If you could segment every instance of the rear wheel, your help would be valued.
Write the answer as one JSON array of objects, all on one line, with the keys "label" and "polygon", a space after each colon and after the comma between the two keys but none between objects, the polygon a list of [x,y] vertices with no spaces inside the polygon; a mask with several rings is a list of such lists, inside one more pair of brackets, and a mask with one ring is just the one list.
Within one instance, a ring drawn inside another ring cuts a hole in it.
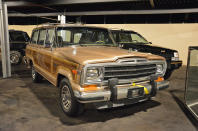
[{"label": "rear wheel", "polygon": [[75,97],[69,81],[68,79],[64,78],[60,81],[60,104],[62,109],[64,113],[70,116],[76,116],[78,115],[80,110],[83,108],[79,102],[78,103]]},{"label": "rear wheel", "polygon": [[34,67],[32,65],[32,79],[34,83],[38,83],[41,82],[43,77],[37,72],[36,71]]}]

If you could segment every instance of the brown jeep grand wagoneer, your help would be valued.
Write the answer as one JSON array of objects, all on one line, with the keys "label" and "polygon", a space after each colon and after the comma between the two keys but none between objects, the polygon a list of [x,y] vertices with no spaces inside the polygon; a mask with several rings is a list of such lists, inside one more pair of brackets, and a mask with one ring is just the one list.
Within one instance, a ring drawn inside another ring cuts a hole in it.
[{"label": "brown jeep grand wagoneer", "polygon": [[26,51],[27,62],[32,69],[32,76],[33,82],[40,82],[43,77],[56,86],[60,88],[60,104],[64,112],[68,115],[76,115],[79,110],[83,108],[82,104],[89,103],[93,103],[97,109],[101,109],[115,107],[139,102],[147,100],[156,95],[157,91],[160,89],[168,87],[169,83],[162,79],[167,67],[164,57],[153,55],[149,53],[142,53],[124,50],[119,48],[113,41],[108,29],[96,27],[68,25],[45,25],[47,26],[38,27],[33,30],[30,44],[27,46]]}]

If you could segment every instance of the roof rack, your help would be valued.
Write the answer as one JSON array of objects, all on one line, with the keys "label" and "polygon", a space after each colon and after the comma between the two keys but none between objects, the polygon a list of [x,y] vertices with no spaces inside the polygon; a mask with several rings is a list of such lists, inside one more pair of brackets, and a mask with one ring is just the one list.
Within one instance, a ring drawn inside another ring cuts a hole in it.
[{"label": "roof rack", "polygon": [[110,28],[110,30],[121,30],[123,29],[117,28]]},{"label": "roof rack", "polygon": [[48,23],[44,23],[37,25],[37,27],[41,26],[45,26],[56,25],[60,25],[62,23],[54,23],[46,22]]},{"label": "roof rack", "polygon": [[68,25],[66,24],[71,25],[84,25],[82,24],[72,22],[68,22],[64,24],[58,23],[54,23],[46,22],[48,23],[43,23],[36,26],[39,27],[47,26],[60,25]]}]

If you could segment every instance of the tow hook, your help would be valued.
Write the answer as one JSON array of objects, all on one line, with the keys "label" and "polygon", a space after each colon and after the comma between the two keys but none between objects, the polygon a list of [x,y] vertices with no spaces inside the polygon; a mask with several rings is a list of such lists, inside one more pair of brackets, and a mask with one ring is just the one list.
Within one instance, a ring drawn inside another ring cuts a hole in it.
[{"label": "tow hook", "polygon": [[150,92],[151,97],[156,96],[158,88],[157,90],[157,82],[154,80],[157,80],[158,76],[154,75],[152,76],[151,77],[150,83],[152,88],[151,89],[151,94]]},{"label": "tow hook", "polygon": [[117,89],[116,85],[118,84],[118,79],[117,78],[113,78],[108,80],[108,85],[110,89],[111,93],[110,101],[111,100],[112,101],[116,101],[117,99]]}]

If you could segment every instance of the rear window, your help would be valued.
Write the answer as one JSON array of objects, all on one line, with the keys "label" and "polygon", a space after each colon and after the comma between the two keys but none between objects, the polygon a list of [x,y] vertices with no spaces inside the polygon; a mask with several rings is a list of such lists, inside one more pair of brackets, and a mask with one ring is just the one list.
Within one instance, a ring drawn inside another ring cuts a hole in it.
[{"label": "rear window", "polygon": [[17,31],[15,32],[9,32],[10,40],[13,41],[27,42],[29,41],[29,37],[26,32],[21,32]]}]

